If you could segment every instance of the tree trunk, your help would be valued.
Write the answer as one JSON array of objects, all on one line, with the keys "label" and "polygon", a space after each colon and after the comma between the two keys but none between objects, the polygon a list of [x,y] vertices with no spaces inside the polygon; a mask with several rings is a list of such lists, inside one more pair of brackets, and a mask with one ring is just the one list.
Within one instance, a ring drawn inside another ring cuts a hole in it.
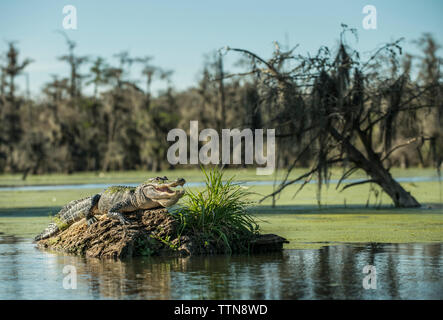
[{"label": "tree trunk", "polygon": [[392,177],[388,170],[383,167],[377,163],[370,162],[371,167],[367,170],[365,170],[370,177],[390,196],[394,203],[395,207],[400,208],[411,208],[420,207],[420,203],[408,192]]},{"label": "tree trunk", "polygon": [[[396,208],[413,208],[420,207],[420,203],[395,180],[383,165],[381,160],[377,154],[370,148],[366,146],[366,150],[368,154],[368,159],[346,138],[341,135],[338,131],[333,128],[329,128],[332,136],[343,145],[348,155],[350,161],[357,167],[362,169],[370,176],[372,181],[378,184],[391,198]],[[360,136],[364,145],[369,146],[368,141],[362,136]]]},{"label": "tree trunk", "polygon": [[221,132],[221,128],[222,129],[226,128],[226,114],[225,91],[223,79],[224,77],[223,62],[222,57],[223,56],[219,55],[217,63],[218,74],[219,80],[219,101],[221,112],[221,118],[219,132]]},{"label": "tree trunk", "polygon": [[10,98],[13,103],[15,99],[14,100],[15,92],[14,75],[11,75],[10,78],[9,88],[10,90]]}]

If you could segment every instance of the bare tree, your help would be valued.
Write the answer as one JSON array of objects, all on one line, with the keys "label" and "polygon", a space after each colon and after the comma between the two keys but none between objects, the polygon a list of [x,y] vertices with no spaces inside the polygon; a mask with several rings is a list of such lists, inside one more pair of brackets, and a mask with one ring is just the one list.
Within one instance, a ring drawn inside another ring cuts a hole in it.
[{"label": "bare tree", "polygon": [[64,61],[68,63],[71,69],[70,74],[70,89],[69,91],[71,99],[79,97],[81,94],[80,89],[81,85],[81,81],[83,77],[79,72],[81,65],[88,61],[88,56],[77,56],[74,52],[76,47],[76,43],[67,36],[65,32],[58,32],[63,35],[66,41],[68,48],[68,54],[57,58],[61,61]]},{"label": "bare tree", "polygon": [[[335,165],[349,165],[339,180],[337,187],[346,179],[358,170],[362,170],[368,175],[368,179],[348,184],[343,189],[366,183],[376,183],[390,196],[396,207],[419,207],[417,200],[398,183],[391,175],[385,161],[392,153],[404,145],[392,145],[395,127],[399,124],[397,120],[415,116],[416,111],[428,107],[420,98],[434,86],[415,86],[413,90],[407,90],[408,78],[405,74],[386,78],[379,57],[388,56],[394,61],[398,61],[398,54],[402,52],[398,41],[380,48],[366,61],[361,60],[359,53],[351,49],[344,40],[344,33],[354,30],[345,28],[341,35],[338,51],[334,56],[327,47],[322,47],[315,57],[296,55],[290,50],[282,53],[277,46],[272,59],[266,60],[248,50],[232,48],[228,50],[242,53],[254,61],[255,68],[241,75],[255,74],[261,78],[261,94],[265,96],[268,116],[265,126],[276,129],[276,136],[281,139],[291,137],[299,146],[294,149],[293,160],[288,169],[284,180],[276,191],[264,198],[273,197],[287,187],[299,181],[303,181],[302,187],[317,175],[320,195],[321,185],[330,181],[330,168]],[[301,158],[309,151],[314,157],[311,168],[295,179],[288,178],[291,171],[298,165]],[[383,140],[381,150],[377,150],[378,143],[373,140],[378,136]],[[428,139],[420,133],[405,144],[417,139]],[[282,68],[286,63],[290,68]]]},{"label": "bare tree", "polygon": [[15,84],[15,78],[23,72],[23,70],[33,61],[30,59],[25,59],[21,62],[19,62],[19,52],[12,41],[8,43],[9,50],[6,55],[7,58],[5,66],[2,67],[2,75],[3,73],[10,79],[8,84],[9,88],[9,99],[14,102],[15,99],[15,93],[16,89]]},{"label": "bare tree", "polygon": [[94,60],[93,64],[90,69],[91,76],[91,80],[87,82],[88,85],[93,83],[94,87],[94,97],[97,98],[99,86],[107,83],[107,80],[105,75],[107,66],[105,61],[102,57],[98,57]]},{"label": "bare tree", "polygon": [[147,78],[146,79],[146,93],[147,101],[146,105],[149,110],[149,108],[151,97],[151,86],[153,78],[155,73],[159,71],[159,69],[151,64],[151,60],[154,59],[150,56],[146,56],[141,58],[136,58],[135,61],[136,62],[142,65],[142,75]]}]

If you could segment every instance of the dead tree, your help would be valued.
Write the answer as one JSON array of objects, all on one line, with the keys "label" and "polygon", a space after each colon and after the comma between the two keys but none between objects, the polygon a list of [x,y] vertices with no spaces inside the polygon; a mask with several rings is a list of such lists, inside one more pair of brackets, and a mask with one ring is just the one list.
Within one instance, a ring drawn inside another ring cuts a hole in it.
[{"label": "dead tree", "polygon": [[76,43],[70,39],[64,32],[60,32],[65,38],[68,48],[68,54],[57,58],[61,61],[64,61],[68,63],[70,67],[70,86],[69,90],[70,98],[74,99],[82,95],[80,90],[82,78],[85,78],[79,72],[80,66],[89,60],[87,56],[79,56],[75,55],[74,51],[76,46]]},{"label": "dead tree", "polygon": [[[345,44],[344,34],[347,29],[342,32],[339,48],[334,56],[327,47],[322,47],[314,57],[295,55],[292,50],[282,53],[277,45],[272,59],[266,60],[247,50],[228,47],[228,51],[239,52],[253,60],[253,68],[237,76],[254,75],[261,81],[261,94],[266,104],[262,109],[268,112],[264,126],[276,129],[277,139],[290,138],[298,147],[294,149],[293,160],[286,173],[284,180],[274,192],[261,200],[275,196],[288,186],[300,181],[304,181],[299,190],[316,175],[320,192],[322,184],[328,183],[330,178],[330,167],[341,164],[345,169],[336,187],[358,170],[362,170],[367,174],[368,179],[346,185],[343,190],[353,186],[368,183],[378,184],[391,199],[396,207],[420,207],[419,202],[391,176],[386,160],[396,150],[403,145],[391,145],[395,138],[394,127],[404,125],[398,120],[413,116],[416,111],[426,107],[419,98],[432,87],[407,86],[408,78],[405,74],[386,78],[379,59],[387,55],[396,62],[401,49],[398,41],[380,48],[366,61],[362,61],[360,54]],[[290,173],[308,152],[313,158],[311,168],[295,179],[288,179]],[[428,139],[420,134],[409,140]],[[376,143],[381,139],[383,143]]]}]

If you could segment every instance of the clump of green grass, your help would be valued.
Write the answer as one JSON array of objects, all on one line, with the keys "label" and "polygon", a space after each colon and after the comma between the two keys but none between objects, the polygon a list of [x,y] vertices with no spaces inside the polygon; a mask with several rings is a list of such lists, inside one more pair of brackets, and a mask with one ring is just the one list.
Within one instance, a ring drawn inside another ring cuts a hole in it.
[{"label": "clump of green grass", "polygon": [[185,202],[176,210],[176,215],[180,223],[179,228],[179,233],[185,235],[190,235],[205,247],[209,244],[213,245],[218,248],[223,248],[225,252],[230,252],[246,251],[248,248],[248,240],[259,232],[259,227],[254,218],[247,210],[251,203],[248,199],[250,193],[241,186],[233,182],[233,177],[223,182],[223,172],[217,168],[207,172],[203,168],[202,170],[205,176],[205,189],[200,192],[194,192],[188,189],[184,198]]}]

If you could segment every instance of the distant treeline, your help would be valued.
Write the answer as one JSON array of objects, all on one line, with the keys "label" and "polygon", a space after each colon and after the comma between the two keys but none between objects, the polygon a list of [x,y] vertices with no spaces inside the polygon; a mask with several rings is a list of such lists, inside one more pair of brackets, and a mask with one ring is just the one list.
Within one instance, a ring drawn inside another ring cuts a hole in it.
[{"label": "distant treeline", "polygon": [[[154,171],[171,168],[166,156],[167,150],[172,143],[166,140],[167,134],[173,128],[189,129],[189,120],[199,120],[199,128],[213,128],[221,132],[221,128],[275,128],[277,140],[277,167],[286,168],[296,162],[298,166],[310,167],[321,151],[317,143],[308,143],[313,137],[307,128],[298,131],[301,122],[310,123],[307,106],[314,102],[310,90],[322,76],[321,69],[333,75],[335,71],[325,68],[325,56],[333,57],[328,48],[322,47],[316,57],[302,57],[289,50],[285,51],[277,45],[273,56],[267,61],[272,68],[258,66],[261,58],[245,50],[216,51],[204,64],[203,71],[194,87],[180,91],[175,90],[171,78],[171,73],[155,66],[150,57],[132,57],[126,52],[117,53],[115,65],[100,57],[94,58],[76,55],[76,44],[66,36],[67,55],[53,58],[66,62],[71,69],[68,75],[53,75],[53,80],[45,85],[39,98],[33,99],[16,86],[17,79],[33,61],[11,41],[0,56],[0,172],[20,172],[25,175],[54,172],[99,171],[145,169]],[[380,110],[399,101],[409,109],[404,113],[392,112],[392,116],[371,129],[371,142],[376,152],[386,144],[404,146],[394,149],[386,160],[389,166],[430,166],[441,163],[443,148],[443,117],[442,86],[440,69],[441,59],[437,54],[438,46],[430,35],[426,34],[415,42],[420,51],[420,55],[400,54],[385,53],[374,56],[362,70],[369,70],[361,82],[370,94],[362,100],[361,104],[376,104]],[[240,74],[230,74],[223,66],[225,54],[239,54],[239,64],[245,71]],[[156,95],[151,94],[151,83],[163,80],[167,88]],[[130,67],[135,64],[142,65],[142,72],[137,80],[128,76]],[[286,60],[290,55],[301,63],[296,67]],[[294,67],[306,71],[311,64],[304,78],[302,72],[294,73]],[[360,81],[347,84],[355,87]],[[427,85],[429,90],[417,91]],[[341,63],[346,63],[346,57],[342,57]],[[402,78],[395,83],[389,80]],[[324,85],[323,90],[332,90]],[[287,79],[280,79],[287,73]]]}]

